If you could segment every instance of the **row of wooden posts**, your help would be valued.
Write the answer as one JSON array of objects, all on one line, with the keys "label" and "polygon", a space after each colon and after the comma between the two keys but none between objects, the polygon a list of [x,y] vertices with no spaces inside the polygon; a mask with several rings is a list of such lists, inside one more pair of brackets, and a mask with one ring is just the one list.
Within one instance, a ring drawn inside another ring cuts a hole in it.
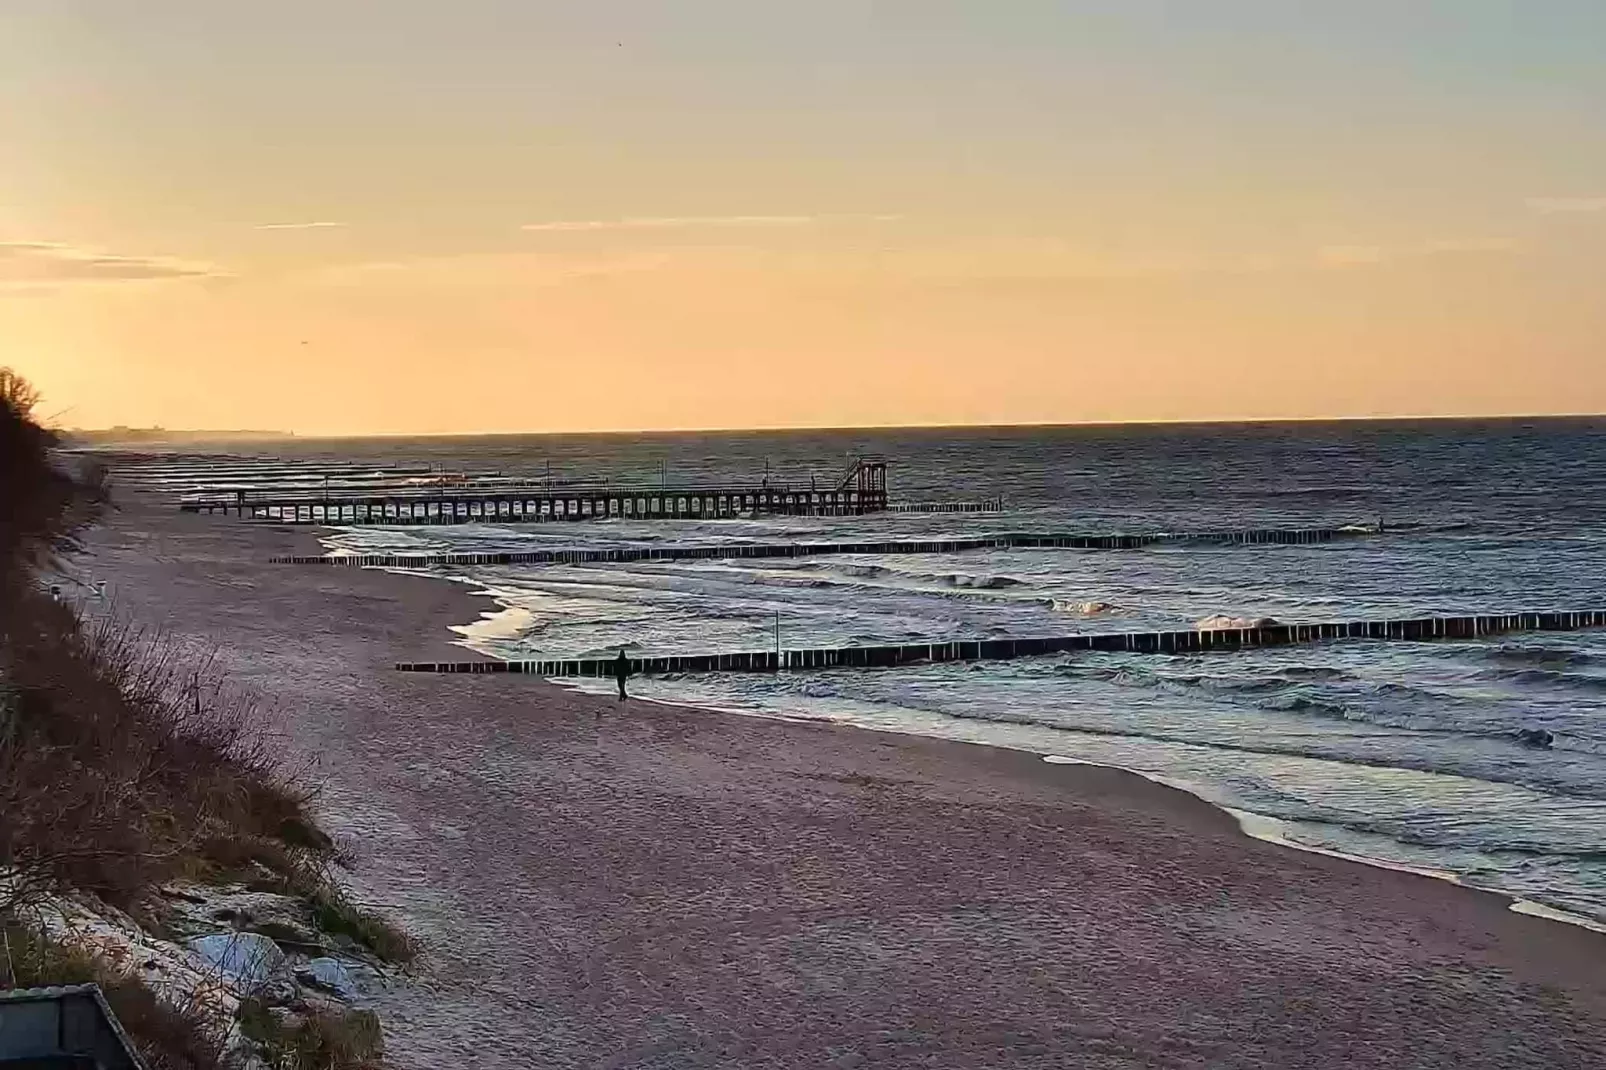
[{"label": "row of wooden posts", "polygon": [[[1234,650],[1347,639],[1385,641],[1470,640],[1509,633],[1574,631],[1606,626],[1606,611],[1559,611],[1297,624],[1272,623],[1252,627],[1118,633],[1089,633],[1049,637],[978,640],[690,655],[627,657],[626,668],[630,674],[757,672],[838,668],[885,668],[926,663],[1011,659],[1081,652],[1123,652],[1165,654]],[[617,671],[616,657],[517,661],[403,662],[395,667],[406,672],[489,674],[526,674],[547,677],[609,677]]]},{"label": "row of wooden posts", "polygon": [[494,523],[500,524],[603,519],[715,519],[758,513],[789,515],[862,515],[887,510],[885,491],[862,492],[856,488],[801,489],[700,488],[691,490],[601,490],[544,492],[532,489],[425,496],[414,494],[363,494],[327,500],[307,495],[276,497],[221,497],[183,502],[180,511],[195,513],[220,513],[280,523],[319,525],[348,524],[395,526]]},{"label": "row of wooden posts", "polygon": [[623,563],[648,561],[807,557],[844,554],[875,555],[941,554],[1000,549],[1073,549],[1102,550],[1135,549],[1164,543],[1183,542],[1219,544],[1308,545],[1378,533],[1377,527],[1355,525],[1323,528],[1255,529],[1224,531],[1087,534],[1015,532],[952,539],[758,543],[676,546],[660,545],[461,553],[308,555],[276,557],[271,562],[280,564],[419,569],[434,567],[493,566],[527,564]]}]

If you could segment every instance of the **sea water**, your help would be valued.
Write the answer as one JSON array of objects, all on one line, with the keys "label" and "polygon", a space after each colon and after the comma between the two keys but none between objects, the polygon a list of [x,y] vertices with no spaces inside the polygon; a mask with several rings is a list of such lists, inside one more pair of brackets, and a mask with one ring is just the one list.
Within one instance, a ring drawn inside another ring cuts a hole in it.
[{"label": "sea water", "polygon": [[[1290,622],[1524,610],[1606,609],[1606,422],[1528,421],[816,432],[300,442],[276,451],[291,456],[488,468],[540,478],[609,478],[622,483],[833,483],[856,455],[886,458],[895,500],[1005,497],[1002,515],[924,515],[346,529],[330,541],[341,552],[479,551],[575,546],[966,536],[991,531],[1113,532],[1385,523],[1385,534],[1309,546],[1161,545],[1134,551],[1006,550],[954,554],[441,569],[441,575],[482,585],[501,607],[459,629],[462,644],[505,659],[692,653],[1189,627],[1212,618],[1270,618]],[[1105,653],[891,669],[656,677],[632,682],[635,695],[761,714],[803,717],[1022,748],[1061,758],[1120,766],[1189,789],[1233,811],[1272,821],[1290,843],[1441,873],[1564,911],[1606,920],[1606,634],[1581,632],[1414,644],[1359,641],[1181,656]],[[1552,732],[1549,749],[1524,744],[1522,729]]]}]

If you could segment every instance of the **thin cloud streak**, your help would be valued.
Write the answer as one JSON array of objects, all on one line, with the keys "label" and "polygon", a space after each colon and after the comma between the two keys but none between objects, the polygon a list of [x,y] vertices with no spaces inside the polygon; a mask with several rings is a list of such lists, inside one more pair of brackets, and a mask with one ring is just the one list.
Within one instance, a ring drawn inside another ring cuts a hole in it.
[{"label": "thin cloud streak", "polygon": [[839,221],[863,220],[877,222],[893,222],[902,217],[895,215],[845,216],[776,215],[734,215],[728,216],[655,217],[627,217],[610,220],[562,220],[525,224],[519,229],[531,232],[580,232],[649,229],[688,229],[710,227],[803,227]]},{"label": "thin cloud streak", "polygon": [[1516,253],[1522,251],[1518,242],[1502,238],[1468,238],[1439,240],[1415,246],[1331,245],[1320,247],[1316,252],[1316,259],[1322,265],[1332,267],[1349,267],[1381,264],[1436,256]]},{"label": "thin cloud streak", "polygon": [[1589,197],[1531,198],[1525,202],[1530,209],[1545,214],[1572,213],[1587,213],[1606,212],[1606,196]]},{"label": "thin cloud streak", "polygon": [[45,242],[0,242],[0,286],[28,286],[82,283],[133,282],[191,278],[221,278],[224,274],[210,265],[191,263],[163,257],[116,255]]},{"label": "thin cloud streak", "polygon": [[320,267],[294,277],[300,282],[321,286],[350,286],[395,283],[436,287],[481,287],[489,285],[555,285],[574,280],[655,271],[673,264],[673,258],[661,252],[580,261],[525,252],[428,256],[379,261],[368,261]]},{"label": "thin cloud streak", "polygon": [[312,221],[310,222],[276,223],[258,225],[253,229],[262,230],[303,230],[337,228],[342,228],[349,225],[343,222],[329,221]]}]

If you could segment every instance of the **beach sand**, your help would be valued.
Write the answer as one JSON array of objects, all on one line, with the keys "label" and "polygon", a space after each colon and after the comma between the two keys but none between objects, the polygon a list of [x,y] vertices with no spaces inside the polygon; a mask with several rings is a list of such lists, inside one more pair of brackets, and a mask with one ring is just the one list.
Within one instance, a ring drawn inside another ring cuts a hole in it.
[{"label": "beach sand", "polygon": [[395,660],[468,656],[445,631],[496,607],[459,584],[369,571],[266,565],[270,554],[318,552],[309,532],[175,512],[148,500],[131,499],[93,535],[83,574],[110,582],[118,611],[219,649],[222,663],[270,704],[297,759],[315,761],[327,824],[356,848],[353,882],[364,897],[395,912],[429,947],[418,975],[378,1000],[396,1067],[1485,1067],[1606,1068],[1606,935],[1511,913],[1507,900],[1430,879],[1276,847],[1245,837],[1230,817],[1185,794],[1112,769],[1047,764],[1037,755],[930,739],[583,696],[528,677],[398,675]]}]

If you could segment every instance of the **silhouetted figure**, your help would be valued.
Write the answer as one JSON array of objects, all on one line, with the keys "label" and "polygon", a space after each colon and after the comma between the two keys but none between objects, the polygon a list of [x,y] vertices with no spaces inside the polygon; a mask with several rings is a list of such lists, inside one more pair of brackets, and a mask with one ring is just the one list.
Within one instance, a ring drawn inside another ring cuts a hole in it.
[{"label": "silhouetted figure", "polygon": [[618,697],[621,701],[627,699],[626,686],[626,681],[629,675],[629,661],[622,646],[614,662],[614,669],[619,691]]}]

